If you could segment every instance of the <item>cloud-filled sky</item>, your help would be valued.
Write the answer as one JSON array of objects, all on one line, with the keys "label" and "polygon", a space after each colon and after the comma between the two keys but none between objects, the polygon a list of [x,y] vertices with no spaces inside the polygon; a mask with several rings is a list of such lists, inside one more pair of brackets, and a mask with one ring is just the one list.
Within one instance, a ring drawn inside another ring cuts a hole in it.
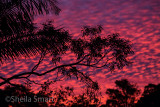
[{"label": "cloud-filled sky", "polygon": [[[160,1],[158,0],[99,0],[59,0],[59,5],[62,10],[59,16],[52,15],[44,16],[39,16],[35,18],[35,23],[41,23],[46,22],[44,21],[48,19],[54,21],[55,26],[63,27],[70,32],[73,36],[78,37],[81,35],[81,31],[82,26],[87,25],[94,26],[98,25],[102,25],[104,29],[104,33],[107,35],[115,32],[120,34],[123,38],[128,39],[133,43],[133,47],[135,54],[131,58],[132,62],[133,60],[133,65],[129,67],[125,67],[121,70],[117,70],[112,73],[106,69],[96,69],[82,68],[81,67],[82,71],[87,71],[91,78],[99,83],[102,91],[105,92],[106,88],[114,87],[114,81],[118,79],[126,78],[130,81],[136,83],[141,88],[150,83],[156,83],[154,84],[160,83]],[[38,60],[39,57],[40,56],[28,59],[24,59],[18,60],[14,62],[10,61],[1,65],[0,70],[0,75],[3,76],[8,77],[15,74],[22,72],[30,71],[33,66]],[[76,90],[80,90],[80,88],[83,84],[74,80],[68,80],[65,82],[59,82],[55,85],[59,84],[64,85],[74,86]],[[42,72],[53,67],[47,58],[40,67],[38,72]],[[44,81],[47,79],[53,79],[52,73],[40,78],[33,78],[33,80],[40,81]],[[74,59],[72,54],[68,54],[67,56],[64,56],[64,59]]]}]

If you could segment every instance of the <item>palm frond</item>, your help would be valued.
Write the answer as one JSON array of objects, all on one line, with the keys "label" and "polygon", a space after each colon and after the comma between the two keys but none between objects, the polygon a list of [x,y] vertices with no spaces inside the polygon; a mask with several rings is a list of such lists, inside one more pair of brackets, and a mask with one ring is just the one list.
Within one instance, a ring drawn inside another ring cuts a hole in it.
[{"label": "palm frond", "polygon": [[3,60],[11,59],[15,60],[13,59],[17,58],[21,56],[25,56],[28,57],[45,51],[51,55],[55,57],[59,55],[62,55],[69,47],[68,43],[71,39],[68,32],[62,29],[57,29],[51,25],[44,25],[44,27],[43,29],[38,31],[39,32],[33,32],[24,34],[15,38],[8,39],[7,41],[4,41],[0,43],[1,48],[0,49],[0,61],[3,62]]},{"label": "palm frond", "polygon": [[[31,30],[33,29],[33,25],[32,20],[33,22],[34,15],[40,14],[44,14],[44,13],[48,14],[49,12],[53,12],[58,15],[60,11],[60,9],[56,6],[57,2],[56,0],[1,0],[0,3],[0,35],[2,39],[6,39],[11,37],[14,36],[15,36],[15,34],[19,34],[25,31]],[[16,35],[17,36],[19,35]]]},{"label": "palm frond", "polygon": [[[37,53],[38,51],[39,50],[43,48],[44,50],[45,46],[47,46],[46,48],[52,47],[51,46],[51,41],[48,40],[50,39],[45,38],[44,35],[39,35],[34,32],[35,28],[33,22],[34,16],[40,14],[47,14],[51,12],[53,12],[57,15],[59,14],[60,10],[57,6],[57,0],[0,0],[0,60],[13,59],[20,56],[21,55],[29,56],[29,55]],[[59,30],[51,29],[56,31],[53,32],[60,32],[62,33],[63,32]]]}]

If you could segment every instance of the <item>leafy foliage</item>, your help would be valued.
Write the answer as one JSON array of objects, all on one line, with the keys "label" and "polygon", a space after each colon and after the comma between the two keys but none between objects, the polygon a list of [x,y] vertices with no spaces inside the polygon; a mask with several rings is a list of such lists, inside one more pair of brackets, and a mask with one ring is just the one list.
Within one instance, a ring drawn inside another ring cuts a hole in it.
[{"label": "leafy foliage", "polygon": [[74,89],[70,87],[64,87],[60,86],[60,88],[55,90],[53,93],[54,99],[54,104],[53,102],[52,106],[56,106],[56,107],[68,105],[72,102],[72,99],[71,99],[74,95],[73,89],[74,91]]},{"label": "leafy foliage", "polygon": [[147,84],[149,85],[145,86],[144,91],[141,98],[140,99],[136,105],[138,107],[143,107],[141,106],[146,107],[159,107],[160,105],[160,84],[154,85],[156,84]]},{"label": "leafy foliage", "polygon": [[128,80],[124,79],[120,80],[116,80],[115,84],[116,84],[117,89],[107,89],[106,93],[109,97],[109,98],[106,103],[107,106],[110,107],[124,107],[128,106],[126,107],[131,107],[135,106],[136,96],[138,96],[140,94],[140,90],[138,89],[137,88],[135,84],[131,84]]},{"label": "leafy foliage", "polygon": [[59,14],[60,10],[57,6],[57,0],[0,0],[0,15],[1,27],[1,32],[2,36],[6,38],[10,38],[14,36],[20,36],[16,34],[24,33],[24,31],[32,30],[33,26],[32,20],[33,21],[35,15],[44,14],[44,13],[48,14],[50,12],[55,12],[55,14]]},{"label": "leafy foliage", "polygon": [[85,92],[83,92],[83,93],[79,95],[74,97],[74,99],[73,103],[71,107],[96,107],[100,105],[101,92],[98,91],[100,90],[94,90],[94,88],[88,88],[90,87],[86,88]]},{"label": "leafy foliage", "polygon": [[[45,44],[43,46],[39,43],[46,42],[41,40],[43,38],[38,36],[37,36],[34,31],[36,29],[37,29],[33,23],[33,20],[35,15],[44,14],[46,13],[47,14],[52,11],[56,13],[54,14],[58,14],[60,11],[60,10],[57,6],[57,1],[55,0],[0,0],[0,61],[3,62],[3,60],[10,59],[14,59],[22,55],[25,56],[29,56],[31,53],[32,55],[41,50],[36,50],[42,48]],[[58,33],[60,29],[57,29],[57,33]],[[38,37],[40,40],[41,41],[36,40]]]},{"label": "leafy foliage", "polygon": [[[2,42],[1,45],[3,48],[2,47],[0,52],[1,57],[1,61],[3,59],[8,59],[12,58],[13,59],[20,56],[27,56],[36,55],[37,53],[41,53],[41,57],[38,64],[33,68],[31,72],[25,73],[20,74],[12,77],[7,80],[5,78],[1,77],[1,79],[6,80],[0,84],[1,85],[2,85],[13,79],[18,78],[22,78],[21,76],[25,76],[24,78],[28,78],[31,74],[41,76],[51,72],[57,70],[57,74],[63,75],[68,78],[69,77],[74,76],[84,82],[89,86],[96,86],[96,82],[93,82],[91,78],[79,71],[78,66],[86,66],[90,67],[99,68],[105,67],[112,71],[117,68],[119,69],[123,68],[123,66],[131,64],[131,63],[127,58],[129,55],[133,53],[130,42],[119,37],[120,36],[119,34],[115,34],[109,35],[105,37],[100,36],[101,31],[97,29],[99,29],[99,26],[98,28],[94,27],[92,28],[96,33],[93,33],[93,31],[86,33],[90,35],[86,35],[89,37],[87,41],[83,35],[82,38],[74,39],[70,36],[68,32],[63,29],[56,29],[50,22],[48,23],[43,25],[43,28],[37,31],[30,35],[26,35],[25,38],[20,38],[9,42],[9,41]],[[57,66],[50,70],[40,74],[34,71],[36,70],[43,59],[47,54],[53,57],[52,58],[53,65]],[[77,62],[75,62],[68,64],[63,64],[59,66],[56,65],[57,62],[63,62],[62,58],[63,56],[69,49],[72,52],[77,55]],[[95,36],[91,34],[96,34]]]},{"label": "leafy foliage", "polygon": [[[136,98],[139,94],[140,90],[136,88],[135,84],[131,84],[125,79],[121,80],[118,80],[114,83],[116,83],[117,89],[107,89],[107,94],[109,95],[109,99],[107,100],[106,104],[101,105],[101,98],[103,97],[100,91],[90,87],[86,87],[84,88],[84,92],[78,95],[74,93],[74,88],[70,87],[66,87],[60,86],[60,88],[52,90],[51,91],[50,86],[52,83],[51,81],[47,81],[42,84],[41,89],[38,93],[36,93],[31,90],[31,86],[18,85],[16,86],[7,86],[2,90],[0,90],[0,104],[4,106],[4,107],[8,107],[9,105],[15,107],[22,107],[20,106],[28,107],[32,106],[37,107],[67,107],[107,107],[135,107],[159,107],[159,96],[160,98],[159,89],[159,84],[157,85],[153,84],[149,84],[145,86],[144,91],[140,99],[136,103]],[[4,99],[8,96],[15,96],[19,98],[25,98],[26,96],[31,98],[34,99],[34,95],[40,98],[45,98],[52,97],[54,101],[43,102],[42,100],[38,102],[34,102],[33,99],[31,102],[21,102],[18,103],[16,100],[8,102]]]},{"label": "leafy foliage", "polygon": [[[0,60],[2,63],[6,60],[11,59],[13,60],[22,56],[28,57],[36,55],[41,54],[40,60],[39,60],[38,64],[34,66],[30,72],[26,72],[14,75],[9,78],[5,78],[0,76],[0,79],[2,79],[0,86],[8,83],[12,85],[16,85],[9,81],[16,79],[26,79],[31,81],[29,77],[32,75],[37,76],[42,76],[47,74],[55,70],[57,74],[55,81],[57,81],[57,78],[68,78],[75,77],[86,84],[88,88],[89,87],[99,90],[98,83],[93,81],[90,77],[79,70],[79,66],[84,66],[96,68],[100,68],[105,67],[112,71],[116,69],[116,68],[120,69],[127,65],[132,63],[126,58],[133,53],[131,43],[127,40],[120,38],[119,34],[106,35],[102,36],[101,34],[103,29],[100,25],[95,27],[85,26],[82,29],[82,34],[79,38],[73,39],[69,32],[61,28],[57,28],[53,26],[52,22],[45,23],[42,28],[35,27],[33,23],[34,15],[47,14],[51,11],[54,11],[57,15],[61,10],[56,6],[57,2],[56,0],[1,0],[0,3],[1,7],[0,8],[1,13],[0,20]],[[36,72],[36,70],[43,60],[46,55],[52,56],[53,68],[49,70],[42,73]],[[76,55],[76,61],[67,64],[63,64],[63,55],[65,55],[67,51],[69,51]]]}]

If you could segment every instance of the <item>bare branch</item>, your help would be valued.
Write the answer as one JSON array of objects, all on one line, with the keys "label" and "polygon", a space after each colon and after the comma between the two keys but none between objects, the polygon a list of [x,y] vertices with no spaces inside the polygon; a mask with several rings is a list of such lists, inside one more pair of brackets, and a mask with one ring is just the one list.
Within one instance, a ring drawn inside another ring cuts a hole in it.
[{"label": "bare branch", "polygon": [[87,55],[85,56],[80,60],[74,63],[61,65],[53,68],[54,69],[51,69],[43,73],[32,72],[31,70],[31,72],[27,72],[15,75],[9,78],[5,79],[2,77],[1,76],[1,80],[3,78],[4,81],[0,83],[0,86],[4,85],[4,84],[9,82],[10,81],[14,79],[26,78],[29,76],[25,77],[23,76],[28,75],[33,75],[42,76],[56,70],[59,68],[69,66],[76,65],[83,61],[85,58],[85,57],[89,56]]},{"label": "bare branch", "polygon": [[0,75],[0,79],[5,80],[7,79],[5,78],[4,78],[1,76]]},{"label": "bare branch", "polygon": [[29,79],[30,78],[26,78],[28,81],[38,85],[44,85],[42,84],[41,84]]},{"label": "bare branch", "polygon": [[[42,52],[42,53],[38,63],[32,68],[31,72],[34,72],[38,67],[43,60],[46,54],[46,51]],[[30,74],[26,77],[28,77],[32,74]]]}]

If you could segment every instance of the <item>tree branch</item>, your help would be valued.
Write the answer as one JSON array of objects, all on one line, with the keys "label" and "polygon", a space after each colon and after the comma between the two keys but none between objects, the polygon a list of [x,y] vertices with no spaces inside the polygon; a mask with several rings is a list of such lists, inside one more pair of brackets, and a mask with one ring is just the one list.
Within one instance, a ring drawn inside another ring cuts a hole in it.
[{"label": "tree branch", "polygon": [[[30,72],[20,73],[22,74],[17,74],[9,78],[6,78],[6,79],[2,77],[0,78],[4,80],[4,81],[0,83],[0,86],[4,85],[4,84],[9,82],[10,81],[14,79],[27,78],[22,76],[28,75],[33,75],[42,76],[47,74],[58,69],[59,68],[69,66],[76,65],[83,61],[85,58],[86,57],[90,55],[85,55],[82,59],[74,63],[61,65],[53,68],[43,73],[38,73],[33,71],[32,73],[32,71]],[[27,76],[27,77],[28,77],[29,76]]]}]

